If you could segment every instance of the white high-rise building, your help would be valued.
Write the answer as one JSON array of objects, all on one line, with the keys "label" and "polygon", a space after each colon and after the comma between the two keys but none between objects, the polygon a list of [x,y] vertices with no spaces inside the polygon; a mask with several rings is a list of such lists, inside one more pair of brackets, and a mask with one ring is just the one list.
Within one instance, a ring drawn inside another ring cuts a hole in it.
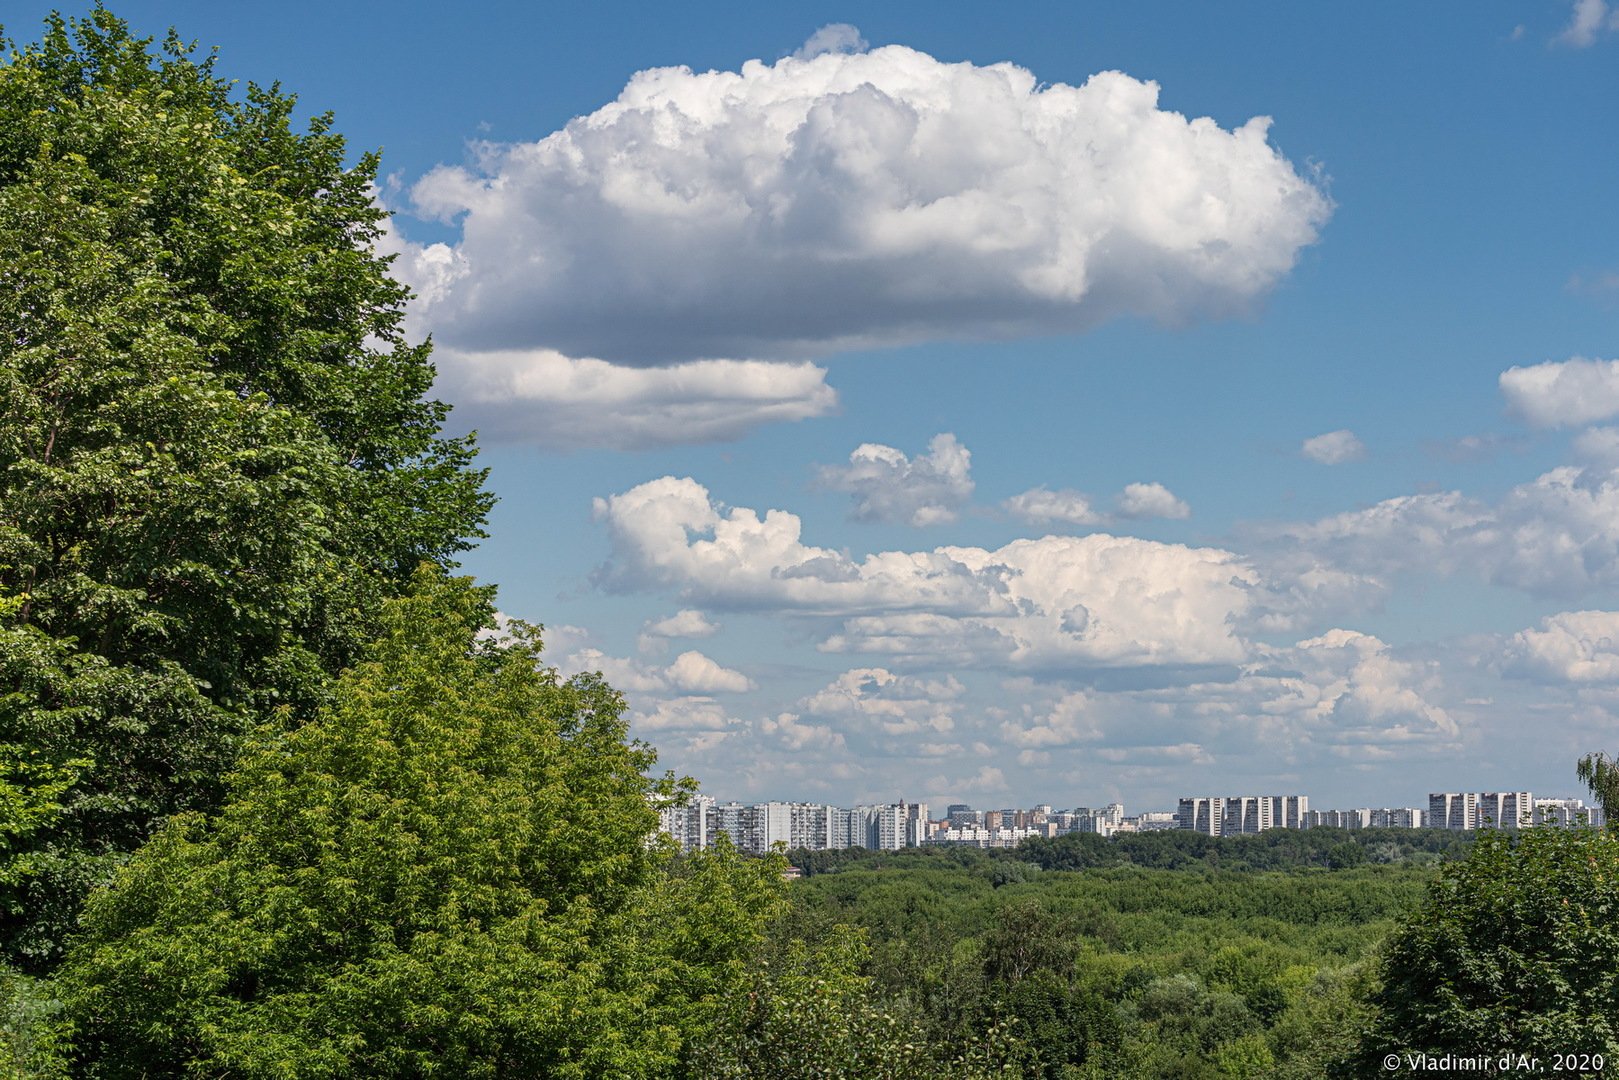
[{"label": "white high-rise building", "polygon": [[1235,796],[1225,798],[1220,835],[1254,834],[1272,827],[1270,800],[1256,796]]},{"label": "white high-rise building", "polygon": [[739,850],[756,853],[762,850],[758,845],[757,816],[753,807],[732,801],[725,803],[715,803],[708,808],[709,822],[707,830],[710,842],[720,834],[725,833],[733,847]]},{"label": "white high-rise building", "polygon": [[1220,836],[1225,812],[1225,799],[1221,797],[1184,797],[1179,799],[1177,815],[1179,828],[1203,833],[1207,835]]},{"label": "white high-rise building", "polygon": [[1427,821],[1429,827],[1461,831],[1485,828],[1517,829],[1534,819],[1535,802],[1530,791],[1514,792],[1472,792],[1430,793]]},{"label": "white high-rise building", "polygon": [[1369,827],[1372,819],[1372,811],[1366,807],[1360,809],[1307,811],[1302,817],[1303,827],[1315,828],[1320,827],[1330,828],[1357,829]]},{"label": "white high-rise building", "polygon": [[1548,798],[1534,800],[1534,823],[1566,827],[1584,825],[1602,828],[1605,824],[1605,816],[1601,807],[1587,807],[1579,798]]},{"label": "white high-rise building", "polygon": [[902,801],[894,804],[856,806],[851,823],[851,845],[881,850],[896,850],[904,847],[919,846],[927,840],[927,804],[908,804]]},{"label": "white high-rise building", "polygon": [[1309,808],[1308,795],[1274,795],[1262,797],[1270,803],[1270,815],[1271,827],[1282,828],[1303,828],[1303,819]]},{"label": "white high-rise building", "polygon": [[1427,823],[1429,827],[1446,829],[1454,831],[1468,831],[1477,828],[1478,820],[1477,793],[1461,793],[1430,793]]},{"label": "white high-rise building", "polygon": [[1370,827],[1381,828],[1422,828],[1425,821],[1425,812],[1419,808],[1375,808],[1370,811]]},{"label": "white high-rise building", "polygon": [[1243,795],[1223,797],[1190,797],[1179,799],[1178,827],[1215,836],[1253,834],[1277,827],[1304,827],[1308,806],[1308,797],[1303,795]]},{"label": "white high-rise building", "polygon": [[1478,827],[1514,830],[1533,821],[1534,800],[1531,792],[1484,792],[1478,794]]},{"label": "white high-rise building", "polygon": [[715,801],[711,796],[698,794],[690,797],[684,804],[665,807],[659,811],[661,830],[671,836],[679,845],[682,852],[707,849],[710,845],[708,830],[711,816],[710,811]]}]

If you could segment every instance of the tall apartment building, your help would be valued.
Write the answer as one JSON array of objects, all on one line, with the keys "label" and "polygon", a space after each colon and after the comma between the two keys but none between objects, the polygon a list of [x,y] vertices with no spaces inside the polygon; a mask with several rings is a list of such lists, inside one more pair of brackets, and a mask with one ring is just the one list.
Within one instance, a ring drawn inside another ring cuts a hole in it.
[{"label": "tall apartment building", "polygon": [[1477,828],[1478,822],[1477,794],[1473,793],[1430,793],[1427,820],[1428,827],[1446,829],[1454,831],[1467,831]]},{"label": "tall apartment building", "polygon": [[1359,808],[1346,810],[1328,810],[1308,811],[1303,815],[1304,827],[1365,828],[1421,828],[1424,823],[1424,812],[1418,808]]},{"label": "tall apartment building", "polygon": [[1222,797],[1184,797],[1178,800],[1177,818],[1179,828],[1199,832],[1213,836],[1221,835],[1226,800]]},{"label": "tall apartment building", "polygon": [[1419,808],[1375,808],[1370,811],[1369,827],[1380,828],[1422,828],[1425,823],[1425,812]]},{"label": "tall apartment building", "polygon": [[1461,831],[1483,828],[1517,829],[1534,818],[1535,800],[1529,791],[1517,792],[1494,792],[1430,793],[1427,820],[1429,827]]},{"label": "tall apartment building", "polygon": [[698,794],[691,796],[685,804],[666,807],[659,811],[660,829],[672,837],[684,852],[707,849],[710,845],[709,833],[710,811],[716,801],[710,796]]},{"label": "tall apartment building", "polygon": [[1124,808],[1122,803],[1115,802],[1100,808],[1078,807],[1069,812],[1048,814],[1047,821],[1058,825],[1059,831],[1093,833],[1107,836],[1118,830],[1124,820]]},{"label": "tall apartment building", "polygon": [[1478,825],[1482,828],[1491,827],[1514,830],[1533,822],[1534,801],[1531,792],[1486,792],[1478,794]]},{"label": "tall apartment building", "polygon": [[1271,806],[1269,800],[1256,796],[1236,796],[1225,798],[1220,835],[1254,834],[1272,827]]},{"label": "tall apartment building", "polygon": [[886,850],[921,845],[927,838],[927,804],[909,804],[902,802],[894,804],[857,806],[852,813],[850,846]]},{"label": "tall apartment building", "polygon": [[1132,818],[1127,819],[1121,824],[1121,828],[1133,825],[1136,831],[1142,832],[1171,830],[1179,827],[1176,813],[1170,812],[1144,812]]},{"label": "tall apartment building", "polygon": [[1274,795],[1262,797],[1269,801],[1272,827],[1283,828],[1303,828],[1303,817],[1309,810],[1308,795]]},{"label": "tall apartment building", "polygon": [[1308,808],[1308,797],[1301,795],[1243,795],[1223,797],[1189,797],[1180,799],[1177,817],[1179,827],[1215,836],[1253,834],[1275,827],[1303,828]]},{"label": "tall apartment building", "polygon": [[710,843],[722,833],[727,836],[732,846],[743,851],[755,852],[763,850],[758,843],[759,833],[754,807],[732,801],[725,803],[714,803],[709,806],[707,814],[708,821],[707,832]]},{"label": "tall apartment building", "polygon": [[1303,816],[1303,827],[1312,828],[1324,827],[1329,828],[1354,829],[1370,827],[1372,819],[1372,810],[1365,808],[1360,809],[1307,811]]},{"label": "tall apartment building", "polygon": [[1601,807],[1586,807],[1581,799],[1573,798],[1534,799],[1534,823],[1564,827],[1586,825],[1599,828],[1605,826],[1605,816]]}]

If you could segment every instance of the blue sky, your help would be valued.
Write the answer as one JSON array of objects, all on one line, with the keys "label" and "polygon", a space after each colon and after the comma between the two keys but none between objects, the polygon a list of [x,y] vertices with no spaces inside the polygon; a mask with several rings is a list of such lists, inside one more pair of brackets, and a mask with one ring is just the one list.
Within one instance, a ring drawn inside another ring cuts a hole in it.
[{"label": "blue sky", "polygon": [[1318,805],[1419,805],[1429,790],[1521,788],[1570,794],[1576,757],[1619,742],[1619,257],[1612,102],[1619,99],[1619,15],[1601,0],[1407,5],[983,4],[529,5],[121,3],[136,28],[216,44],[227,76],[284,83],[311,109],[331,109],[354,148],[383,148],[397,272],[418,291],[411,331],[435,337],[441,392],[481,437],[500,505],[468,571],[500,584],[502,610],[547,625],[554,664],[603,670],[628,695],[636,732],[717,797],[1018,804],[1168,806],[1178,794],[1304,791]]}]

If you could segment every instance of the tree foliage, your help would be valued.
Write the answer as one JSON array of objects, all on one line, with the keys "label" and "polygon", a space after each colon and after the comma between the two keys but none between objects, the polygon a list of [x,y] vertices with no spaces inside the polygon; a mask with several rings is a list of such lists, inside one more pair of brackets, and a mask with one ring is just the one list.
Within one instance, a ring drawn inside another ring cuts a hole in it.
[{"label": "tree foliage", "polygon": [[423,571],[414,594],[385,608],[382,636],[338,685],[333,706],[296,732],[268,732],[230,778],[230,800],[217,819],[182,815],[155,837],[87,908],[86,935],[61,976],[81,1069],[86,1076],[225,1075],[245,1077],[456,1076],[640,1077],[668,1074],[691,1045],[710,1036],[731,1001],[781,891],[779,863],[721,852],[679,861],[649,841],[657,823],[651,797],[670,794],[670,782],[646,779],[652,751],[625,739],[622,699],[593,676],[564,680],[537,666],[538,642],[522,634],[507,646],[474,641],[490,612],[475,589]]},{"label": "tree foliage", "polygon": [[1375,1075],[1388,1054],[1534,1055],[1550,1068],[1555,1054],[1602,1053],[1610,1061],[1619,1060],[1619,836],[1588,829],[1538,828],[1516,833],[1488,829],[1480,834],[1466,859],[1447,866],[1429,892],[1422,910],[1394,935],[1384,951],[1381,987],[1370,997],[1376,1015],[1349,1070],[1352,1075]]},{"label": "tree foliage", "polygon": [[1011,1023],[993,1023],[957,1055],[928,1037],[923,1020],[902,1003],[880,998],[865,970],[869,959],[863,936],[853,928],[842,926],[813,944],[797,938],[780,938],[753,967],[746,993],[732,997],[716,1038],[697,1047],[691,1063],[691,1076],[711,1080],[985,1080],[991,1077],[1016,1080],[1025,1075],[1016,1063],[1023,1050]]},{"label": "tree foliage", "polygon": [[214,809],[243,734],[282,706],[305,718],[323,701],[330,676],[358,656],[382,599],[397,592],[422,559],[446,560],[478,535],[488,505],[469,442],[439,435],[447,407],[426,397],[434,377],[426,347],[407,344],[399,331],[406,293],[373,248],[385,217],[370,197],[376,158],[349,163],[327,115],[294,132],[295,100],[275,87],[237,90],[173,36],[159,51],[101,8],[82,20],[51,19],[39,44],[0,48],[0,494],[0,700],[0,743],[28,748],[45,765],[84,762],[56,820],[34,833],[30,875],[0,893],[0,943],[11,957],[38,966],[55,957],[84,891],[173,812]]},{"label": "tree foliage", "polygon": [[873,866],[871,859],[795,883],[794,933],[810,941],[837,924],[859,928],[869,940],[870,1002],[917,1018],[927,1044],[958,1049],[980,1044],[996,1025],[1007,1025],[1015,1063],[1030,1080],[1127,1077],[1319,1077],[1351,1048],[1368,1009],[1363,1000],[1378,944],[1420,901],[1435,871],[1414,865],[1361,866],[1340,870],[1304,867],[1278,871],[1143,868],[1125,865],[1077,872],[1046,871],[1021,882],[997,881],[996,867],[1018,861],[979,854],[970,863],[945,850],[935,857],[915,851],[905,864]]},{"label": "tree foliage", "polygon": [[1596,752],[1582,757],[1577,763],[1576,772],[1579,780],[1586,785],[1601,807],[1606,821],[1611,828],[1619,828],[1619,763],[1610,758],[1606,753]]}]

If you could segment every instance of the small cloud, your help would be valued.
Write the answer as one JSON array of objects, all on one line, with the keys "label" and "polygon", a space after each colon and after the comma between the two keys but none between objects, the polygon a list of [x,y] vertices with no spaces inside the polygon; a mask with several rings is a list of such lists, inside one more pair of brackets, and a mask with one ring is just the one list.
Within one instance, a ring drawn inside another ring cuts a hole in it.
[{"label": "small cloud", "polygon": [[1591,47],[1602,33],[1619,30],[1619,11],[1611,11],[1606,0],[1575,0],[1569,24],[1553,39],[1553,43],[1575,48]]},{"label": "small cloud", "polygon": [[1187,504],[1161,484],[1155,483],[1134,483],[1127,485],[1116,499],[1116,505],[1120,514],[1128,518],[1150,518],[1184,519],[1190,516],[1190,510]]},{"label": "small cloud", "polygon": [[1303,440],[1300,450],[1304,457],[1325,465],[1335,465],[1364,458],[1365,446],[1351,430],[1341,429]]},{"label": "small cloud", "polygon": [[1592,299],[1604,304],[1612,304],[1619,303],[1619,271],[1605,270],[1586,273],[1576,273],[1571,275],[1566,285],[1569,292]]},{"label": "small cloud", "polygon": [[1471,434],[1453,439],[1425,441],[1423,445],[1427,452],[1441,459],[1457,463],[1467,463],[1489,460],[1499,453],[1513,453],[1521,451],[1527,444],[1526,439],[1519,435],[1485,434]]},{"label": "small cloud", "polygon": [[828,53],[844,54],[865,52],[869,45],[855,26],[845,23],[832,23],[819,28],[792,55],[794,59],[807,60]]},{"label": "small cloud", "polygon": [[709,619],[703,612],[693,609],[683,609],[665,619],[645,622],[638,638],[638,647],[643,653],[661,651],[671,638],[707,638],[717,633],[720,627]]},{"label": "small cloud", "polygon": [[1559,427],[1578,426],[1619,416],[1619,362],[1575,357],[1567,361],[1513,367],[1499,375],[1499,385],[1510,411],[1535,427]]},{"label": "small cloud", "polygon": [[817,480],[825,488],[852,493],[856,502],[851,517],[858,521],[903,523],[919,527],[955,521],[957,509],[969,499],[975,487],[970,475],[971,453],[949,433],[941,433],[930,440],[928,452],[911,459],[894,447],[871,443],[863,444],[850,453],[848,466],[822,467]]},{"label": "small cloud", "polygon": [[1002,505],[1009,514],[1032,524],[1061,523],[1086,526],[1104,524],[1108,516],[1096,510],[1085,494],[1069,489],[1053,491],[1040,487],[1019,494],[1006,500]]}]

